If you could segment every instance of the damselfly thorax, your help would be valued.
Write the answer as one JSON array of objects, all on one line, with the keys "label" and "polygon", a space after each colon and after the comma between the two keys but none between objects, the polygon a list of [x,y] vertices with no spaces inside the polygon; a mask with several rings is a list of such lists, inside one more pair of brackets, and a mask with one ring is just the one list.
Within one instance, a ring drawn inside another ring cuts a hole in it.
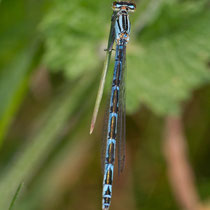
[{"label": "damselfly thorax", "polygon": [[115,40],[117,44],[121,44],[120,43],[123,39],[126,43],[129,41],[130,35],[130,26],[131,26],[129,18],[129,12],[134,12],[136,7],[135,4],[127,2],[114,2],[113,5],[113,10],[117,12],[116,16],[115,29]]}]

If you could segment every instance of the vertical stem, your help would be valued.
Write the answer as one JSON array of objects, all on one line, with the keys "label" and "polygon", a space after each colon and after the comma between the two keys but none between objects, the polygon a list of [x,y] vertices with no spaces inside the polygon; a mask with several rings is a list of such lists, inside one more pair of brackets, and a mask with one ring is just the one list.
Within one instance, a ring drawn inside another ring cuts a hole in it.
[{"label": "vertical stem", "polygon": [[182,209],[189,210],[199,210],[199,197],[197,193],[194,181],[194,176],[190,164],[188,160],[188,156],[187,147],[183,131],[181,119],[178,117],[173,117],[169,116],[166,118],[165,133],[165,138],[163,147],[168,169],[168,173],[169,179],[173,192],[178,203]]}]

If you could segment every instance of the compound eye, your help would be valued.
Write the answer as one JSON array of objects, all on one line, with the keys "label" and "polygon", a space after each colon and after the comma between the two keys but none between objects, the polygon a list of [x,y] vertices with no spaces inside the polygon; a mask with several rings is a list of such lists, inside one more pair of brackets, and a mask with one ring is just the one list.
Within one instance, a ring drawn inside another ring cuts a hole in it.
[{"label": "compound eye", "polygon": [[130,11],[132,12],[136,10],[136,5],[135,4],[132,4],[128,5],[129,12]]},{"label": "compound eye", "polygon": [[120,10],[122,5],[117,2],[113,2],[113,3],[112,7],[114,11],[119,11]]}]

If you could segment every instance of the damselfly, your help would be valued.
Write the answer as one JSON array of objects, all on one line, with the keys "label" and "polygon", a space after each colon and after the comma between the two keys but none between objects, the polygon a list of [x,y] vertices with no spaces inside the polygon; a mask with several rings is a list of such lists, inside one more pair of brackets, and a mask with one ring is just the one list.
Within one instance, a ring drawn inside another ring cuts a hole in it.
[{"label": "damselfly", "polygon": [[113,76],[111,93],[108,112],[107,121],[106,143],[104,145],[103,158],[104,173],[102,199],[102,210],[108,210],[110,206],[112,194],[112,188],[114,168],[116,149],[118,153],[118,172],[120,173],[124,170],[125,154],[125,100],[124,77],[126,62],[126,46],[129,40],[130,36],[130,27],[129,12],[134,12],[136,8],[136,4],[129,2],[113,2],[113,13],[111,21],[111,26],[107,50],[107,55],[98,93],[93,115],[91,124],[90,133],[93,131],[95,124],[103,92],[105,81],[106,76],[110,61],[111,55],[113,49],[114,42],[116,42],[116,50],[114,71]]}]

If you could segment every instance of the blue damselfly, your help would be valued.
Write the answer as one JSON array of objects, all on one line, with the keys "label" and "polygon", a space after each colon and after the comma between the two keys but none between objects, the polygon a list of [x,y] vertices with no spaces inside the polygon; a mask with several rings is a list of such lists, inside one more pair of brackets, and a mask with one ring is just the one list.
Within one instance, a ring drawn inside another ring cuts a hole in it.
[{"label": "blue damselfly", "polygon": [[101,100],[103,93],[104,86],[107,72],[109,66],[111,55],[113,48],[114,42],[116,42],[116,49],[115,62],[109,106],[107,120],[107,130],[105,138],[104,150],[102,151],[104,171],[103,187],[102,198],[102,210],[108,210],[110,206],[112,194],[113,173],[114,173],[115,154],[117,150],[118,156],[118,172],[120,173],[124,170],[125,154],[125,104],[124,73],[126,65],[126,46],[129,40],[130,36],[130,27],[129,12],[135,11],[136,7],[134,3],[120,1],[122,2],[113,2],[113,13],[111,21],[111,26],[107,50],[107,54],[103,72],[98,93],[93,115],[91,124],[90,133],[93,131]]}]

